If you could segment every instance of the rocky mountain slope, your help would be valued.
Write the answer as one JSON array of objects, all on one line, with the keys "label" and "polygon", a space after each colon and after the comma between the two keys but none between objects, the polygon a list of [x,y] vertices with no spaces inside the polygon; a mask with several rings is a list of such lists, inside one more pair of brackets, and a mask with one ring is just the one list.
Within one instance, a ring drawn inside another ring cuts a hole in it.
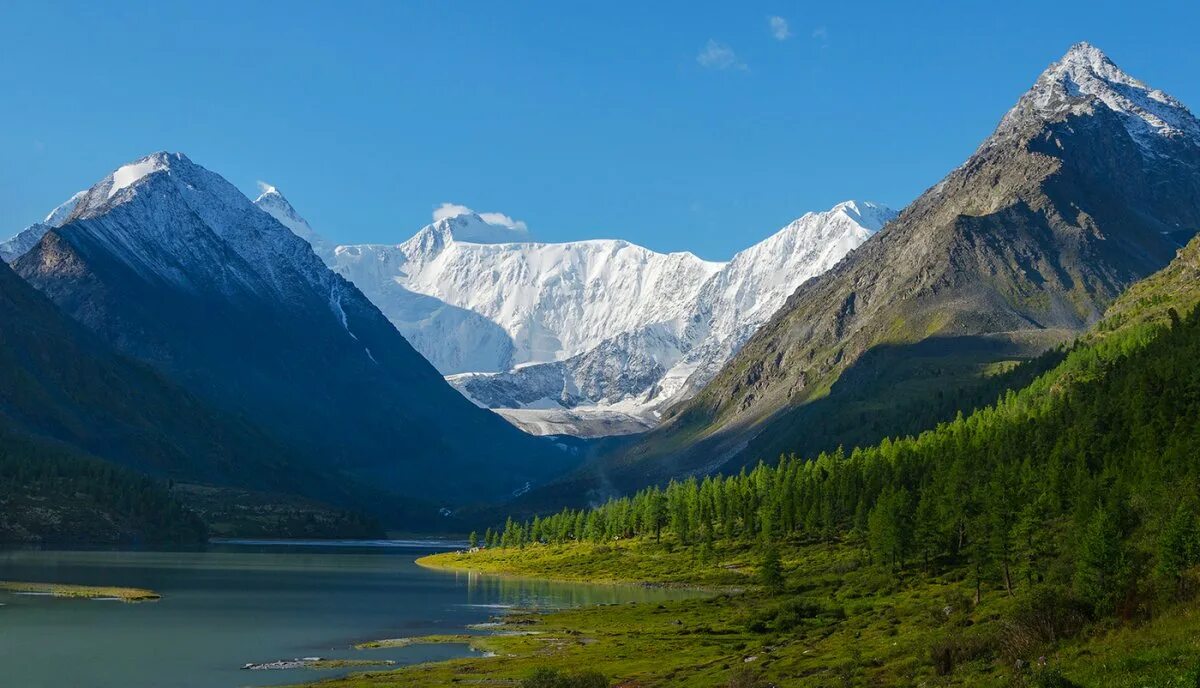
[{"label": "rocky mountain slope", "polygon": [[787,450],[816,451],[805,439],[831,425],[870,427],[873,413],[995,371],[997,365],[1029,356],[1086,328],[1131,283],[1163,267],[1200,226],[1200,124],[1181,103],[1123,73],[1095,47],[1080,43],[1044,72],[976,152],[963,164],[901,212],[898,218],[830,271],[803,284],[705,388],[690,401],[671,410],[670,419],[631,450],[620,452],[592,473],[591,483],[616,479],[635,484],[771,458]]},{"label": "rocky mountain slope", "polygon": [[826,212],[808,214],[725,263],[703,261],[689,253],[661,254],[623,241],[600,240],[550,244],[530,241],[525,230],[514,232],[507,217],[492,221],[469,211],[440,218],[400,245],[345,245],[331,249],[273,188],[256,202],[313,244],[339,273],[359,286],[421,353],[477,404],[497,410],[520,427],[539,434],[606,435],[645,430],[658,422],[659,410],[699,389],[801,282],[827,269],[895,215],[876,203],[846,202]]},{"label": "rocky mountain slope", "polygon": [[240,418],[213,408],[148,366],[121,355],[70,318],[5,265],[0,265],[0,410],[0,479],[5,495],[0,504],[0,541],[122,541],[203,540],[205,528],[165,489],[165,482],[207,484],[218,501],[229,487],[254,490],[262,495],[309,494],[346,505],[362,494],[341,483],[336,475],[295,460],[292,450]]},{"label": "rocky mountain slope", "polygon": [[12,264],[18,273],[74,318],[116,348],[147,363],[209,403],[242,416],[296,450],[297,465],[317,465],[378,489],[444,502],[501,497],[565,468],[569,459],[547,442],[518,432],[499,417],[464,400],[404,340],[382,314],[352,284],[330,271],[305,241],[254,205],[227,181],[178,154],[158,153],[119,168],[79,197],[71,211]]}]

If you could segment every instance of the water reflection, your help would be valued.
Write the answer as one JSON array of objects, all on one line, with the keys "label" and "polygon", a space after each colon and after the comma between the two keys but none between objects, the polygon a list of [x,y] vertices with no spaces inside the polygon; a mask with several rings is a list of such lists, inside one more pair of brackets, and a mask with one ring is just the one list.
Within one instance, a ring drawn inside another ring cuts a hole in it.
[{"label": "water reflection", "polygon": [[552,609],[581,606],[655,601],[692,596],[694,592],[635,585],[567,583],[484,573],[473,571],[447,572],[461,585],[465,586],[468,605],[486,606],[498,608],[519,608]]}]

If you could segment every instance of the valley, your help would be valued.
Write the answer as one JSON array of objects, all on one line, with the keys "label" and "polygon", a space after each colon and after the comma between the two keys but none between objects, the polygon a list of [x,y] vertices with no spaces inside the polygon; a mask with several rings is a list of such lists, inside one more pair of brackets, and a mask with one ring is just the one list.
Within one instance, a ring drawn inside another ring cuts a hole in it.
[{"label": "valley", "polygon": [[[1200,121],[1181,100],[1131,75],[1091,42],[1064,43],[1054,21],[1021,27],[1062,55],[1054,63],[985,21],[971,51],[945,48],[962,30],[912,30],[920,39],[882,53],[821,26],[802,30],[771,14],[751,50],[714,40],[684,63],[659,39],[607,64],[665,80],[632,96],[630,78],[575,79],[593,57],[563,47],[562,17],[537,17],[556,29],[474,55],[480,92],[454,98],[456,78],[411,86],[479,47],[471,27],[504,34],[495,9],[391,7],[454,28],[428,65],[395,64],[393,39],[347,43],[332,21],[280,64],[329,49],[297,89],[266,80],[187,81],[207,95],[167,119],[181,80],[160,79],[140,111],[88,100],[89,116],[124,134],[96,135],[87,116],[68,126],[93,131],[94,152],[66,155],[45,146],[0,183],[0,198],[22,214],[0,252],[0,672],[20,688],[275,685],[339,688],[469,685],[524,688],[935,686],[1181,688],[1200,684]],[[1171,42],[1117,40],[1123,64],[1187,91],[1188,66]],[[394,74],[367,70],[307,89],[386,43]],[[256,138],[207,124],[244,106],[267,126]],[[158,138],[195,148],[212,170],[182,152],[126,152]],[[314,6],[267,17],[281,32],[308,13],[347,18]],[[139,67],[150,72],[179,58],[136,48]],[[809,89],[863,54],[850,80]],[[527,204],[528,221],[437,198],[485,208]],[[63,60],[82,44],[77,36],[43,57]],[[292,106],[319,92],[322,118]],[[169,24],[213,37],[203,20]],[[361,106],[393,95],[387,113]],[[297,193],[298,208],[266,177]],[[938,45],[941,66],[919,56]]]}]

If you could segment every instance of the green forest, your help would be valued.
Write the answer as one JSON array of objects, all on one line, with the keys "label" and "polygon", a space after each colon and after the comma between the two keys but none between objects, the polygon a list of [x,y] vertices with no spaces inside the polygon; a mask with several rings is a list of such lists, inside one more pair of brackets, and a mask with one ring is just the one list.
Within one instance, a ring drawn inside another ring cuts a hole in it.
[{"label": "green forest", "polygon": [[58,542],[114,543],[199,543],[207,538],[207,527],[195,513],[184,506],[172,493],[170,484],[99,459],[90,458],[43,440],[36,440],[0,431],[0,541],[34,541],[45,538]]},{"label": "green forest", "polygon": [[676,481],[583,510],[570,510],[485,531],[482,540],[489,548],[524,548],[533,544],[666,539],[695,551],[701,562],[715,548],[738,543],[756,546],[765,583],[779,580],[779,547],[825,542],[855,547],[878,569],[932,577],[958,570],[977,604],[986,595],[1046,594],[1061,618],[1148,619],[1197,591],[1192,569],[1200,560],[1200,368],[1200,319],[1187,260],[1197,252],[1194,244],[1173,267],[1132,289],[1089,334],[1062,353],[1062,361],[1020,391],[1008,390],[992,405],[912,437],[888,439],[875,446],[806,457],[787,456],[736,475]]}]

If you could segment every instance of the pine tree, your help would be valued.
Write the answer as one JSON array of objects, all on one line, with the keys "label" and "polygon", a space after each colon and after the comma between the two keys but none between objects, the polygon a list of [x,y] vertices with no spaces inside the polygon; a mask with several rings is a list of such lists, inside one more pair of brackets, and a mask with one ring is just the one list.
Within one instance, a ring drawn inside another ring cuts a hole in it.
[{"label": "pine tree", "polygon": [[1180,503],[1166,524],[1158,541],[1156,572],[1173,583],[1176,597],[1181,597],[1186,593],[1184,571],[1195,563],[1197,522],[1195,506],[1193,500],[1186,500]]},{"label": "pine tree", "polygon": [[784,581],[781,558],[777,548],[773,546],[766,546],[763,550],[759,568],[759,580],[769,590],[777,592],[783,589]]},{"label": "pine tree", "polygon": [[1077,593],[1101,613],[1112,613],[1126,591],[1127,578],[1129,565],[1117,519],[1110,508],[1104,505],[1100,505],[1095,508],[1079,543],[1074,581]]}]

